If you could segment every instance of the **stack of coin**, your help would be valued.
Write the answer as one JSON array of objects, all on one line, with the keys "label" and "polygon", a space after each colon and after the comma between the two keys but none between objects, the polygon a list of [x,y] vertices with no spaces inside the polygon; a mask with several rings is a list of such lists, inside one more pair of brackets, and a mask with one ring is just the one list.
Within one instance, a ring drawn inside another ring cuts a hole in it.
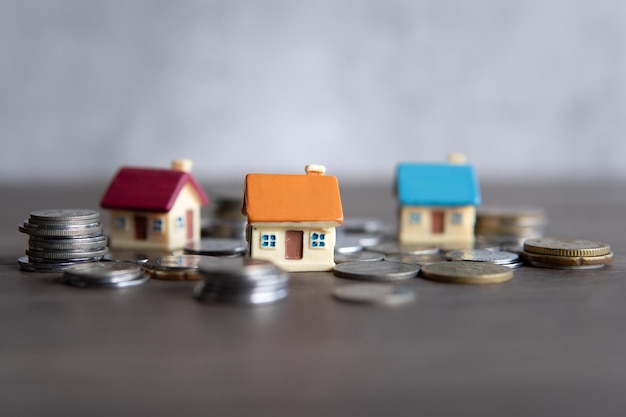
[{"label": "stack of coin", "polygon": [[336,265],[334,269],[334,275],[344,278],[367,281],[382,282],[400,281],[410,279],[416,277],[420,269],[419,265],[397,262],[383,261],[372,261],[362,262],[358,261],[341,263]]},{"label": "stack of coin", "polygon": [[492,245],[505,246],[508,248],[519,246],[520,248],[524,240],[530,238],[534,238],[543,236],[546,223],[546,216],[543,210],[536,208],[531,208],[513,207],[509,208],[501,207],[482,207],[477,210],[477,215],[475,229],[477,245]]},{"label": "stack of coin", "polygon": [[23,270],[35,272],[62,272],[68,267],[76,263],[97,261],[107,254],[107,244],[100,220],[99,212],[86,209],[50,209],[33,211],[27,220],[18,227],[19,231],[29,235],[29,247],[26,251],[26,256],[19,258],[18,262]]},{"label": "stack of coin", "polygon": [[613,259],[613,253],[610,246],[605,243],[580,239],[551,238],[547,237],[545,238],[529,239],[524,242],[524,249],[522,255],[528,264],[539,267],[561,269],[592,269],[601,268],[610,263]]},{"label": "stack of coin", "polygon": [[238,258],[207,258],[200,261],[199,270],[203,280],[196,285],[194,292],[196,298],[203,301],[235,303],[240,304],[264,304],[278,301],[287,297],[287,285],[290,277],[269,261],[243,257]]},{"label": "stack of coin", "polygon": [[469,249],[467,250],[452,251],[445,254],[446,259],[452,261],[464,261],[487,262],[508,267],[508,268],[515,269],[522,266],[523,262],[517,253],[496,250],[478,249]]},{"label": "stack of coin", "polygon": [[130,262],[113,262],[105,261],[103,262],[92,262],[73,265],[67,268],[64,273],[64,282],[70,285],[80,287],[119,288],[125,288],[140,285],[148,281],[149,277],[142,272],[141,266]]},{"label": "stack of coin", "polygon": [[241,197],[223,197],[217,200],[215,209],[212,217],[207,221],[207,227],[203,229],[202,235],[210,237],[245,239],[247,218],[242,213],[242,202]]}]

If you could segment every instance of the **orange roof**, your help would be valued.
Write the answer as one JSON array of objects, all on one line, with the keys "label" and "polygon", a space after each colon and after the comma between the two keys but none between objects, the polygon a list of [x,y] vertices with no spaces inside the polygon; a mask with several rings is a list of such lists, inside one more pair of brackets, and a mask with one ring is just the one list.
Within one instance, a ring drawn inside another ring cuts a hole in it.
[{"label": "orange roof", "polygon": [[334,222],[338,224],[343,223],[343,213],[338,184],[336,177],[310,174],[300,175],[274,174],[247,174],[246,179],[243,206],[243,213],[247,215],[249,223],[262,222]]}]

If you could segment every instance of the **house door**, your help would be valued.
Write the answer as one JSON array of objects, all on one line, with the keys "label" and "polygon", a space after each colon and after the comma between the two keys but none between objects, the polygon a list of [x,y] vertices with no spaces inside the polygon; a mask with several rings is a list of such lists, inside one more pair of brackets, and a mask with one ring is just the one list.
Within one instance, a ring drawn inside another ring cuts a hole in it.
[{"label": "house door", "polygon": [[147,219],[145,216],[141,216],[137,215],[139,216],[134,216],[135,234],[135,239],[138,240],[146,240],[147,238]]},{"label": "house door", "polygon": [[431,226],[431,233],[434,234],[442,234],[444,231],[444,213],[441,211],[434,211],[433,213],[432,211]]},{"label": "house door", "polygon": [[187,210],[186,213],[186,228],[187,240],[191,242],[194,238],[194,224],[193,220],[194,220],[193,210]]},{"label": "house door", "polygon": [[287,230],[285,236],[285,259],[293,259],[295,260],[302,259],[303,255],[303,231]]}]

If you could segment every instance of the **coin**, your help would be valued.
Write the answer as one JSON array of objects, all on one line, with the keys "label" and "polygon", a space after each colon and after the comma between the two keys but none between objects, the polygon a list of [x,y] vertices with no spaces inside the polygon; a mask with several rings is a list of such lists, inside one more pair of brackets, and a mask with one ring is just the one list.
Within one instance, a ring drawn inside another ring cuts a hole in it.
[{"label": "coin", "polygon": [[421,270],[421,276],[426,279],[440,282],[466,284],[482,284],[499,283],[507,281],[513,278],[513,271],[503,266],[485,262],[461,261],[449,261],[424,265]]},{"label": "coin", "polygon": [[605,243],[580,239],[556,238],[544,237],[546,238],[528,239],[524,242],[524,251],[529,253],[540,254],[555,256],[578,257],[589,257],[606,255],[612,252],[609,245]]},{"label": "coin", "polygon": [[502,265],[515,263],[519,261],[519,255],[514,253],[502,251],[494,251],[482,249],[470,249],[472,250],[453,251],[446,253],[445,256],[448,260],[467,261],[488,262]]},{"label": "coin", "polygon": [[46,222],[52,221],[65,222],[81,221],[97,219],[99,218],[99,212],[94,210],[86,209],[46,209],[42,210],[35,210],[30,213],[30,219],[37,221]]},{"label": "coin", "polygon": [[71,279],[89,284],[110,284],[133,280],[138,278],[143,274],[140,266],[136,264],[128,262],[114,262],[102,261],[100,262],[95,262],[73,265],[67,268],[64,273],[65,279]]},{"label": "coin", "polygon": [[385,284],[365,284],[346,285],[335,287],[332,292],[332,295],[339,300],[357,303],[391,305],[397,305],[409,303],[415,300],[415,296],[414,292],[404,287]]},{"label": "coin", "polygon": [[200,260],[211,257],[204,255],[169,255],[148,260],[144,265],[144,270],[154,278],[168,280],[199,280],[202,278],[198,270]]},{"label": "coin", "polygon": [[478,227],[490,225],[495,227],[508,226],[527,226],[534,227],[543,226],[546,221],[545,211],[539,208],[531,207],[495,207],[497,206],[487,207],[483,206],[477,209],[477,214],[476,223]]},{"label": "coin", "polygon": [[337,264],[334,269],[334,274],[339,277],[362,280],[373,281],[395,281],[408,279],[416,277],[420,269],[420,266],[396,262],[382,261],[371,261],[369,262],[349,262]]},{"label": "coin", "polygon": [[334,253],[334,259],[335,263],[353,262],[362,261],[360,262],[375,261],[383,261],[383,255],[379,253],[367,251],[360,251],[362,252],[346,253]]},{"label": "coin", "polygon": [[72,239],[62,238],[55,239],[51,238],[43,238],[29,237],[29,247],[31,250],[50,251],[81,250],[99,250],[107,248],[107,239],[103,236],[95,236],[97,237],[85,238],[76,238]]},{"label": "coin", "polygon": [[247,247],[246,242],[238,239],[218,238],[204,238],[199,241],[185,246],[184,251],[185,253],[190,254],[214,256],[236,256],[245,254]]},{"label": "coin", "polygon": [[107,249],[99,250],[87,251],[77,250],[55,251],[50,251],[30,250],[30,249],[25,251],[28,256],[32,258],[42,259],[49,260],[71,260],[95,258],[102,258],[108,251]]},{"label": "coin", "polygon": [[596,269],[601,268],[612,262],[614,256],[612,252],[608,254],[604,255],[585,257],[587,256],[557,256],[541,254],[537,254],[528,252],[522,252],[522,255],[526,262],[534,266],[546,268],[561,269]]}]

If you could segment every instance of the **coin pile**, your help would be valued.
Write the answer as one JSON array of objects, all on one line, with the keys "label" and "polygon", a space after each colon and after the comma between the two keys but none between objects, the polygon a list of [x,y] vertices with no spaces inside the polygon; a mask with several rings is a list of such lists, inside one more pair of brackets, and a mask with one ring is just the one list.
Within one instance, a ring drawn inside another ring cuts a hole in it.
[{"label": "coin pile", "polygon": [[64,282],[70,285],[80,287],[115,288],[126,288],[140,285],[148,281],[149,277],[143,273],[141,266],[131,262],[114,262],[104,261],[102,262],[94,262],[72,265],[65,270],[63,277]]},{"label": "coin pile", "polygon": [[483,245],[496,244],[502,246],[521,246],[524,240],[530,238],[535,238],[543,236],[546,223],[546,216],[543,210],[536,208],[531,208],[513,207],[509,208],[501,207],[481,207],[477,211],[475,230],[477,245]]},{"label": "coin pile", "polygon": [[519,254],[505,251],[481,249],[469,249],[467,250],[452,251],[445,254],[446,259],[452,261],[463,261],[488,262],[514,269],[521,267],[524,263]]},{"label": "coin pile", "polygon": [[594,269],[601,268],[613,261],[613,253],[610,246],[605,243],[580,239],[575,239],[553,238],[545,237],[547,238],[529,239],[524,242],[524,249],[522,255],[527,263],[534,266],[547,268],[564,269]]},{"label": "coin pile", "polygon": [[244,257],[234,258],[206,258],[199,261],[199,271],[203,278],[195,287],[194,294],[197,299],[202,301],[244,304],[264,304],[278,301],[287,297],[287,285],[290,277],[269,261]]},{"label": "coin pile", "polygon": [[18,262],[23,270],[34,272],[61,272],[70,266],[77,263],[97,261],[107,254],[107,242],[101,225],[99,212],[86,209],[51,209],[47,210],[36,210],[30,213],[29,218],[18,227],[19,231],[29,235],[29,245],[25,256],[19,258]]}]

